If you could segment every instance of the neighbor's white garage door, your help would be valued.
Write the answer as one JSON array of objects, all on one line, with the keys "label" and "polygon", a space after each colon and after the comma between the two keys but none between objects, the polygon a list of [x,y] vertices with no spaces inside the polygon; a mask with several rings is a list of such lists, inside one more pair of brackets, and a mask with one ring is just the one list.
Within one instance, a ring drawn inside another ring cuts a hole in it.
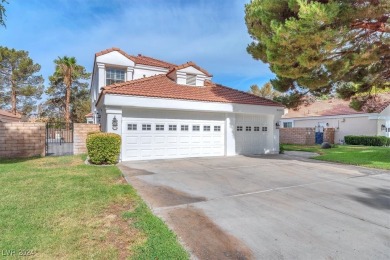
[{"label": "neighbor's white garage door", "polygon": [[268,143],[272,137],[269,120],[268,120],[267,116],[237,114],[236,117],[235,129],[236,149],[236,153],[239,154],[247,155],[264,154],[268,152],[269,147]]},{"label": "neighbor's white garage door", "polygon": [[[133,160],[142,160],[209,156],[223,156],[225,151],[224,138],[225,125],[222,115],[204,115],[200,113],[184,113],[172,111],[168,112],[160,111],[153,112],[128,112],[132,117],[123,117],[122,122],[122,133],[123,137],[122,154],[122,160],[126,161]],[[137,115],[141,117],[134,117]]]}]

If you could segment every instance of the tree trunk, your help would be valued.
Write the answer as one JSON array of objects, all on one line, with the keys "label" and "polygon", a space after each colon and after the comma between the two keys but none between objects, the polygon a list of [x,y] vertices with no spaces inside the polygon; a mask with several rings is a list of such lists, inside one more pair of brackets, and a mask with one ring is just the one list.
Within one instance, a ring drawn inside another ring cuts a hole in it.
[{"label": "tree trunk", "polygon": [[70,122],[70,100],[71,88],[70,88],[71,86],[70,85],[66,87],[66,96],[65,113],[65,120],[68,125]]},{"label": "tree trunk", "polygon": [[11,83],[11,103],[12,107],[11,111],[15,116],[17,112],[16,104],[17,106],[16,97],[16,87],[14,82],[12,80]]}]

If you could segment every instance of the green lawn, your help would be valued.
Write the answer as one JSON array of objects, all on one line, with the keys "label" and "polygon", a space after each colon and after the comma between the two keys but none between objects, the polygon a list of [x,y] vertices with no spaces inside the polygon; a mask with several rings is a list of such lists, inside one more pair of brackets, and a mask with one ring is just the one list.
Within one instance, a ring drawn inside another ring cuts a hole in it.
[{"label": "green lawn", "polygon": [[319,156],[313,157],[313,159],[325,161],[337,162],[347,164],[357,165],[367,167],[383,169],[390,170],[390,148],[388,147],[355,146],[345,145],[340,145],[335,148],[329,149],[321,149],[319,145],[312,146],[294,145],[282,145],[286,151],[300,151],[315,152],[320,154]]},{"label": "green lawn", "polygon": [[159,218],[153,215],[131,186],[124,181],[117,167],[113,166],[100,167],[83,164],[83,156],[58,157],[35,158],[24,160],[12,160],[0,159],[0,249],[3,255],[14,251],[18,254],[31,254],[40,259],[53,259],[58,258],[65,259],[122,259],[126,258],[137,259],[188,259],[188,254],[177,241],[176,237]]}]

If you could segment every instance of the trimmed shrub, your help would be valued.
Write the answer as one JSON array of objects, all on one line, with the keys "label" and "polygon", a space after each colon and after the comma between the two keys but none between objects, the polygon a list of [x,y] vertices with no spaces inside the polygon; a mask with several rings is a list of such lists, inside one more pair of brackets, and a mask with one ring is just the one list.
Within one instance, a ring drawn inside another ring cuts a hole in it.
[{"label": "trimmed shrub", "polygon": [[88,131],[87,136],[94,134],[101,133],[100,131],[91,131],[93,132],[89,132]]},{"label": "trimmed shrub", "polygon": [[118,162],[119,155],[120,153],[121,139],[120,135],[112,133],[94,133],[87,136],[86,144],[90,161],[91,163],[96,164],[114,164]]},{"label": "trimmed shrub", "polygon": [[346,144],[353,145],[376,146],[389,146],[390,144],[390,138],[382,136],[345,136],[344,139]]}]

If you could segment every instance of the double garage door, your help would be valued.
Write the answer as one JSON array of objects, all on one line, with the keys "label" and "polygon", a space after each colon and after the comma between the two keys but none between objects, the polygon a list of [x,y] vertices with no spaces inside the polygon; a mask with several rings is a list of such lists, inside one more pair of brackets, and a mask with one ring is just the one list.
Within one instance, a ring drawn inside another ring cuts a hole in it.
[{"label": "double garage door", "polygon": [[198,157],[205,156],[223,156],[225,148],[225,124],[223,118],[214,115],[204,116],[203,119],[201,114],[195,114],[187,113],[187,115],[183,115],[174,112],[168,113],[156,112],[151,115],[142,115],[148,117],[125,117],[122,122],[123,146],[122,150],[123,160],[143,160],[173,158]]},{"label": "double garage door", "polygon": [[237,115],[234,125],[225,126],[225,114],[180,112],[170,111],[156,111],[152,112],[144,111],[141,112],[133,111],[122,119],[122,133],[123,137],[122,154],[122,160],[126,161],[133,160],[144,160],[211,156],[224,156],[226,143],[225,136],[226,129],[234,132],[235,154],[261,154],[267,152],[267,142],[269,134],[266,117],[243,115]]}]

